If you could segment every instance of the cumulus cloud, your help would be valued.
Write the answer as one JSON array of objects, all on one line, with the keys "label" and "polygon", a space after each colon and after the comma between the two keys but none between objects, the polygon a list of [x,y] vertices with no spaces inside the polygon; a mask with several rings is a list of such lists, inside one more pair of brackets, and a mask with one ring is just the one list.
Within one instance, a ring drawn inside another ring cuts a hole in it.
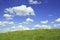
[{"label": "cumulus cloud", "polygon": [[12,22],[4,21],[0,21],[0,26],[12,25],[15,23],[11,21]]},{"label": "cumulus cloud", "polygon": [[51,29],[51,26],[47,25],[42,25],[36,24],[38,25],[33,25],[35,26],[31,29]]},{"label": "cumulus cloud", "polygon": [[31,15],[35,15],[34,11],[32,7],[28,7],[25,5],[20,5],[22,6],[18,6],[10,8],[6,8],[5,11],[7,13],[14,14],[20,16],[24,16]]},{"label": "cumulus cloud", "polygon": [[5,28],[0,31],[1,32],[7,32],[18,31],[26,30],[30,30],[31,29],[27,27],[22,25],[16,25],[18,26],[13,26],[9,28]]},{"label": "cumulus cloud", "polygon": [[56,22],[51,22],[51,24],[54,24]]},{"label": "cumulus cloud", "polygon": [[28,18],[27,17],[26,22],[33,22],[34,20],[30,18]]},{"label": "cumulus cloud", "polygon": [[25,26],[21,25],[18,25],[18,28],[20,28],[20,30],[29,30],[29,28]]},{"label": "cumulus cloud", "polygon": [[46,21],[41,21],[42,24],[47,24],[48,22],[48,20],[44,20]]},{"label": "cumulus cloud", "polygon": [[32,22],[34,22],[34,20],[30,18],[27,18],[26,21],[25,21],[19,24],[28,24]]},{"label": "cumulus cloud", "polygon": [[60,24],[55,24],[52,26],[57,27],[59,27],[60,25]]},{"label": "cumulus cloud", "polygon": [[58,18],[57,17],[56,22],[60,22],[60,18]]},{"label": "cumulus cloud", "polygon": [[13,16],[9,14],[8,14],[4,14],[3,16],[8,20],[14,19],[12,18]]},{"label": "cumulus cloud", "polygon": [[39,2],[36,0],[29,0],[29,3],[32,4],[41,4],[43,2],[39,1]]}]

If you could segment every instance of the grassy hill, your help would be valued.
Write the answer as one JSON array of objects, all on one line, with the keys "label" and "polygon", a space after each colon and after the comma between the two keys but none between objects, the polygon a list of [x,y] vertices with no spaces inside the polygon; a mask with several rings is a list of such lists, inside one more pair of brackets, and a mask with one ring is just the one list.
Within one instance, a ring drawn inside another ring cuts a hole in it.
[{"label": "grassy hill", "polygon": [[0,40],[60,40],[60,29],[41,29],[39,30],[30,30],[20,31],[10,32],[4,33],[0,33]]}]

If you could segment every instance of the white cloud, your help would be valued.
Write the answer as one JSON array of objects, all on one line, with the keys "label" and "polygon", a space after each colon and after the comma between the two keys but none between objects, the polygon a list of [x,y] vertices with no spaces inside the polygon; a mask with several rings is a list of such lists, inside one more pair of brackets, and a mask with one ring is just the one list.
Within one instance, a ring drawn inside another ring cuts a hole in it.
[{"label": "white cloud", "polygon": [[55,24],[52,26],[56,27],[60,26],[60,24]]},{"label": "white cloud", "polygon": [[33,22],[34,20],[30,18],[28,18],[27,17],[26,22]]},{"label": "white cloud", "polygon": [[54,24],[56,22],[51,22],[51,24]]},{"label": "white cloud", "polygon": [[48,22],[48,20],[44,20],[46,21],[41,21],[42,24],[47,24]]},{"label": "white cloud", "polygon": [[47,25],[42,25],[36,24],[38,25],[33,25],[35,26],[31,29],[51,29],[51,26]]},{"label": "white cloud", "polygon": [[29,0],[29,3],[32,4],[41,4],[43,2],[39,1],[39,2],[36,0]]},{"label": "white cloud", "polygon": [[12,18],[13,16],[9,14],[5,14],[3,15],[7,20],[14,19]]},{"label": "white cloud", "polygon": [[21,25],[18,25],[18,28],[20,28],[20,30],[29,30],[29,28],[25,26]]},{"label": "white cloud", "polygon": [[14,24],[14,22],[12,21],[10,22],[8,23],[10,24]]},{"label": "white cloud", "polygon": [[17,31],[21,30],[19,31],[26,30],[31,30],[27,27],[22,25],[16,25],[18,26],[13,26],[10,28],[5,28],[9,30],[6,30],[6,32],[11,31]]},{"label": "white cloud", "polygon": [[60,18],[59,18],[55,20],[57,21],[55,22],[60,22]]},{"label": "white cloud", "polygon": [[12,25],[15,23],[11,21],[12,22],[4,21],[0,21],[0,26]]},{"label": "white cloud", "polygon": [[26,21],[25,21],[19,24],[28,24],[32,22],[34,22],[34,20],[30,18],[27,18]]},{"label": "white cloud", "polygon": [[20,5],[22,6],[18,6],[10,8],[6,8],[5,11],[6,12],[11,14],[15,14],[21,16],[33,15],[35,15],[34,11],[32,7],[28,7],[25,5]]}]

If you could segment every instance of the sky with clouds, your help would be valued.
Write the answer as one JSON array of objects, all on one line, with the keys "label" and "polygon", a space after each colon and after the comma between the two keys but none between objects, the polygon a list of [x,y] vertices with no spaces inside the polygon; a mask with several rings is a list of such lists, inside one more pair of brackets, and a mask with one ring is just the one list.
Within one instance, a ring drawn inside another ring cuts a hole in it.
[{"label": "sky with clouds", "polygon": [[44,29],[49,28],[47,29],[56,28],[60,28],[60,0],[0,0],[0,32],[14,31],[19,30],[25,30],[38,29]]}]

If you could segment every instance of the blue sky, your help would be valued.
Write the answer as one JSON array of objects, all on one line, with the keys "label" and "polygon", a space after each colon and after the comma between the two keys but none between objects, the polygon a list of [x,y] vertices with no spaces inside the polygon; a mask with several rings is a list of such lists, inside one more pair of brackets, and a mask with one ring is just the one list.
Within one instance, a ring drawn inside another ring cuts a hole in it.
[{"label": "blue sky", "polygon": [[18,30],[27,30],[31,29],[44,28],[50,28],[48,29],[53,28],[60,28],[60,0],[0,0],[0,31],[5,32],[5,31],[9,31],[13,30],[11,31]]}]

